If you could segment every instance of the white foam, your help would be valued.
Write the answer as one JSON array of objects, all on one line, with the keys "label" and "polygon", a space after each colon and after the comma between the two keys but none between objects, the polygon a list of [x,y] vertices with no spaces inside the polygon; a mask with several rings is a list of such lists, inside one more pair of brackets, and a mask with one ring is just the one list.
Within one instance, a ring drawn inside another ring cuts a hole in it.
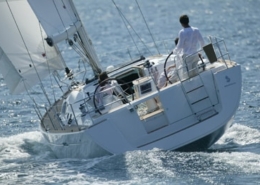
[{"label": "white foam", "polygon": [[256,129],[243,125],[235,123],[232,127],[227,130],[227,131],[223,136],[217,143],[218,144],[225,144],[229,142],[232,142],[241,145],[246,145],[256,143],[260,143],[260,131]]},{"label": "white foam", "polygon": [[32,132],[27,132],[11,136],[10,137],[0,138],[0,148],[1,152],[0,155],[1,155],[0,159],[3,160],[12,160],[22,158],[35,157],[40,158],[44,157],[50,153],[48,146],[46,146],[43,142],[43,137],[41,133],[36,131]]}]

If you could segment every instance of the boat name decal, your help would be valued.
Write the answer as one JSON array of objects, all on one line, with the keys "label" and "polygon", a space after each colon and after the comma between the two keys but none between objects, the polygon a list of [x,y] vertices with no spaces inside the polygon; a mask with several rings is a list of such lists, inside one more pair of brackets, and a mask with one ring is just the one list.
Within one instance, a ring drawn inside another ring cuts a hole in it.
[{"label": "boat name decal", "polygon": [[230,83],[228,83],[232,80],[231,79],[229,76],[225,76],[226,81],[228,84],[223,87],[226,87],[231,86],[236,84],[236,82]]},{"label": "boat name decal", "polygon": [[228,82],[229,83],[231,79],[230,80],[229,76],[225,76],[226,82]]}]

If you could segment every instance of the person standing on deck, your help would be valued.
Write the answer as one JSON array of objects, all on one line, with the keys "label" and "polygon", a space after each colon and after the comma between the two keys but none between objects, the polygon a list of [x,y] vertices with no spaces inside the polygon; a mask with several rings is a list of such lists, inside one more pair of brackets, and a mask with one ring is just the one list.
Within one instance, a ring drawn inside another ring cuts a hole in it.
[{"label": "person standing on deck", "polygon": [[[189,71],[189,73],[190,77],[196,75],[196,66],[199,60],[200,60],[198,54],[194,54],[205,45],[204,41],[200,32],[198,28],[190,26],[189,23],[189,19],[188,15],[181,15],[179,19],[180,22],[183,28],[179,32],[179,36],[178,34],[179,39],[178,43],[173,52],[179,55],[182,55],[183,61]],[[191,56],[190,57],[186,57],[189,56]],[[192,56],[189,55],[194,55]]]}]

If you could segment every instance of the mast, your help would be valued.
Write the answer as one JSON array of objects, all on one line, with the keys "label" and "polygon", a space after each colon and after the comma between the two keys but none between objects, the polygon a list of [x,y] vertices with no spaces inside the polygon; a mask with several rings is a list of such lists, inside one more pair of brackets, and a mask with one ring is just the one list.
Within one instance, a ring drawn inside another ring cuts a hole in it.
[{"label": "mast", "polygon": [[[85,53],[85,54],[89,60],[89,62],[96,76],[102,72],[102,67],[99,62],[96,52],[92,44],[92,42],[90,38],[89,38],[85,29],[83,25],[78,29],[78,33],[83,44],[84,49]],[[72,0],[68,1],[70,2],[72,9],[73,9],[76,16],[81,23],[81,20],[78,14],[74,4]]]}]

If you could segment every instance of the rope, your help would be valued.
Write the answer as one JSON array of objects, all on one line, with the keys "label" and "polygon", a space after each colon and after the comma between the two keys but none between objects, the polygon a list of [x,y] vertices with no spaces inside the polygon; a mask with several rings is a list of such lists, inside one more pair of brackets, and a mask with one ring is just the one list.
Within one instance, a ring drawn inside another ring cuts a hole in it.
[{"label": "rope", "polygon": [[[48,60],[48,55],[46,49],[45,42],[44,41],[42,29],[39,21],[39,27],[41,32],[42,42],[45,54],[47,66],[48,66],[49,75],[51,73],[50,68],[50,66]],[[56,98],[55,93],[53,88],[52,89],[53,93],[55,101],[56,101]],[[51,76],[48,77],[50,77],[51,85],[53,86],[53,84]]]},{"label": "rope", "polygon": [[[81,47],[80,47],[73,43],[74,44],[70,45],[75,52],[85,60],[83,61],[86,61],[90,66],[89,60],[88,62],[88,58],[85,54],[84,51],[81,50],[85,48]],[[78,44],[80,45],[79,42]]]},{"label": "rope", "polygon": [[144,16],[141,9],[137,0],[135,0],[137,5],[138,5],[138,8],[146,25],[147,28],[153,41],[158,52],[159,55],[160,53],[155,41],[150,29]]},{"label": "rope", "polygon": [[129,34],[131,37],[140,55],[141,55],[140,51],[137,46],[136,43],[133,38],[126,24],[127,22],[129,25],[132,29],[136,35],[145,47],[146,47],[147,51],[151,53],[151,52],[146,45],[142,40],[140,36],[139,36],[135,30],[126,18],[122,12],[119,8],[114,1],[115,0],[112,0],[113,3],[117,9],[119,14],[121,17],[125,25],[125,26],[127,29],[129,33]]},{"label": "rope", "polygon": [[[91,59],[94,61],[91,55],[91,53],[89,53],[86,49],[84,44],[83,44],[81,36],[78,34],[77,36],[79,37],[76,39],[76,43],[77,42],[79,46],[82,50],[81,50],[84,55],[84,59],[88,59],[85,61],[88,61]],[[89,64],[91,63],[89,62],[88,63],[91,67],[93,71],[95,74],[99,74],[100,73],[99,71],[99,67],[95,64],[97,63],[93,63]],[[86,35],[85,36],[86,38]]]},{"label": "rope", "polygon": [[[53,3],[60,18],[61,22],[62,23],[64,28],[65,28],[67,34],[67,38],[69,38],[68,31],[67,33],[66,27],[64,23],[58,10],[57,6],[55,2],[55,0],[53,0]],[[64,6],[65,6],[65,5],[64,4]]]},{"label": "rope", "polygon": [[[20,35],[24,45],[27,51],[29,57],[33,65],[36,72],[38,78],[40,82],[40,86],[42,89],[46,97],[46,98],[50,105],[51,105],[51,103],[47,96],[46,92],[43,85],[39,74],[33,60],[32,59],[31,55],[27,46],[24,39],[20,29],[19,28],[13,13],[11,8],[7,0],[6,1],[6,2],[12,16],[18,31]],[[27,90],[27,88],[24,82],[25,89],[26,88]]]}]

